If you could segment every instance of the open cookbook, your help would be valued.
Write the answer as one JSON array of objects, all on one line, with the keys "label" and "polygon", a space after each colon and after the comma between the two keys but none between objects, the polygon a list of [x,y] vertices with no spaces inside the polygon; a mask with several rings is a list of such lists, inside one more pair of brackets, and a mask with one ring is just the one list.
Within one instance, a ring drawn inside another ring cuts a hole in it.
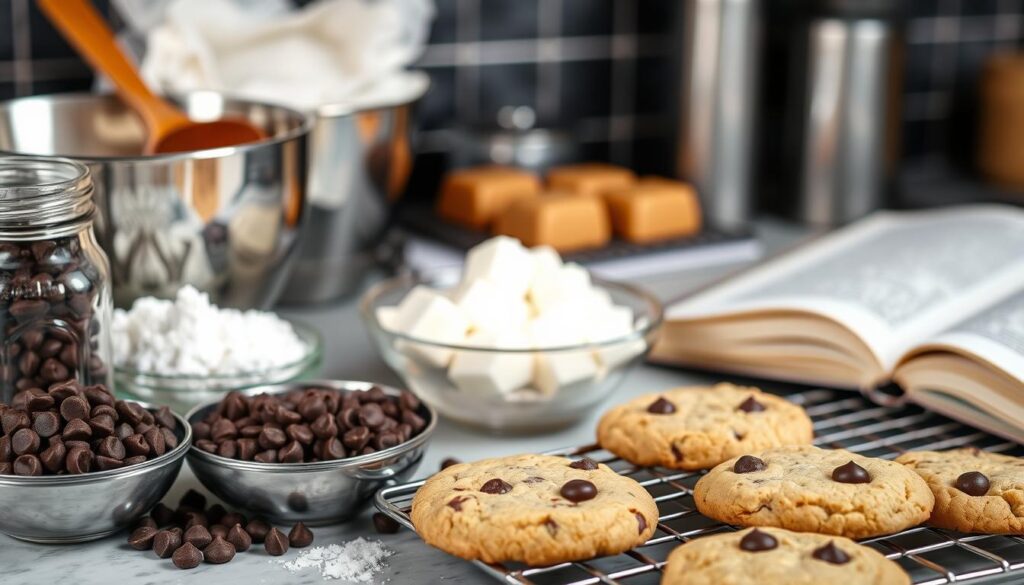
[{"label": "open cookbook", "polygon": [[892,402],[891,396],[876,390],[893,381],[904,391],[900,398],[1024,444],[1024,210],[1008,206],[980,205],[921,212],[881,212],[669,306],[665,325],[650,360],[800,382],[860,389],[879,402]]}]

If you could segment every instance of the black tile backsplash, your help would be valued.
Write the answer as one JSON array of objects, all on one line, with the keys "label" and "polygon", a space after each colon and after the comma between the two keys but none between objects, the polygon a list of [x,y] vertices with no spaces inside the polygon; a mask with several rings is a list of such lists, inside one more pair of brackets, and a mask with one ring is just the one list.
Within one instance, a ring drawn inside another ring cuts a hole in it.
[{"label": "black tile backsplash", "polygon": [[[437,14],[422,66],[433,77],[433,85],[420,110],[421,164],[443,164],[447,128],[492,126],[502,105],[536,107],[541,124],[576,130],[585,156],[629,162],[644,172],[671,173],[678,106],[679,56],[684,0],[435,0]],[[931,159],[966,161],[970,159],[976,110],[975,90],[981,65],[994,51],[1020,48],[1024,37],[1024,0],[907,0],[908,12],[902,151],[904,160]],[[50,27],[31,0],[0,0],[0,98],[89,88],[91,74]],[[105,0],[96,3],[117,24],[118,19]],[[783,0],[766,0],[767,11]],[[437,176],[435,168],[421,175]]]}]

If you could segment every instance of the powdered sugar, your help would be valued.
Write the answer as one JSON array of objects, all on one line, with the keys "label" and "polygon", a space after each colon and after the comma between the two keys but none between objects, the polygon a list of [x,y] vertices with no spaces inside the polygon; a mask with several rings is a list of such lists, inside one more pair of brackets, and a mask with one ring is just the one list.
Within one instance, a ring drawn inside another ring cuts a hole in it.
[{"label": "powdered sugar", "polygon": [[210,303],[209,296],[187,285],[179,290],[174,301],[146,297],[136,300],[130,311],[116,310],[113,319],[114,360],[117,365],[145,373],[167,375],[232,375],[281,367],[301,360],[307,348],[289,323],[272,313],[219,308]]},{"label": "powdered sugar", "polygon": [[290,572],[294,574],[310,569],[317,569],[323,578],[360,583],[369,583],[375,575],[385,567],[385,559],[392,553],[378,541],[371,541],[360,537],[348,542],[316,547],[302,551],[295,559],[273,561],[282,565]]}]

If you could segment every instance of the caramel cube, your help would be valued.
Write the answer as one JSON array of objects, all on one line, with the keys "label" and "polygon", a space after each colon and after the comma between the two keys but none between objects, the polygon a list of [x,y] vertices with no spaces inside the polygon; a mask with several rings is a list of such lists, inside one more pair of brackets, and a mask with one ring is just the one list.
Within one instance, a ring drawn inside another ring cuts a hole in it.
[{"label": "caramel cube", "polygon": [[671,238],[692,235],[701,229],[701,216],[699,204],[695,191],[688,184],[661,178],[644,178],[632,187],[608,193],[605,197],[615,232],[622,239],[636,243],[648,243]]},{"label": "caramel cube", "polygon": [[494,229],[495,234],[515,237],[528,246],[549,245],[562,253],[583,249],[601,247],[607,244],[612,236],[606,206],[600,198],[579,196],[563,193],[552,193],[533,199],[517,202],[507,209],[496,221]]},{"label": "caramel cube", "polygon": [[437,213],[444,219],[453,223],[474,229],[486,229],[507,208],[516,201],[536,198],[541,190],[541,182],[536,176],[529,172],[507,167],[495,166],[487,166],[454,171],[448,174],[443,183]]},{"label": "caramel cube", "polygon": [[601,163],[585,163],[574,165],[564,166],[553,169],[547,175],[548,186],[553,190],[569,192],[577,195],[592,196],[599,196],[612,191],[630,187],[635,183],[636,178],[633,172],[627,168]]}]

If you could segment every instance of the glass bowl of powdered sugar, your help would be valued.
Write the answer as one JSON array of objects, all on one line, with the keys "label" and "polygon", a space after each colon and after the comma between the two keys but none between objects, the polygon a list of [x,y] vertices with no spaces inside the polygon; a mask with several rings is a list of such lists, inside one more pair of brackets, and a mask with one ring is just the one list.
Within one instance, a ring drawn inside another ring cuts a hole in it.
[{"label": "glass bowl of powdered sugar", "polygon": [[144,400],[168,405],[177,412],[185,412],[197,404],[219,398],[228,391],[313,377],[318,374],[322,352],[322,340],[318,332],[307,325],[281,317],[271,312],[220,308],[210,303],[209,296],[190,286],[181,288],[173,301],[149,297],[137,299],[130,310],[115,310],[112,327],[115,387],[117,392]]}]

